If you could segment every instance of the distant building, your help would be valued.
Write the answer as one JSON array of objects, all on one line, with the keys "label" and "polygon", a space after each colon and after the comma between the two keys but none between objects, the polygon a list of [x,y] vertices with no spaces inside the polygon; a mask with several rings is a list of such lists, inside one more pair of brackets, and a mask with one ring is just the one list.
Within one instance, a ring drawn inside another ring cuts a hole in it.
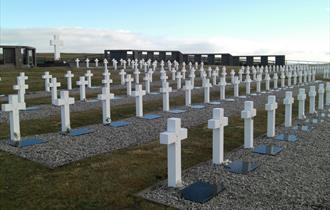
[{"label": "distant building", "polygon": [[184,54],[179,51],[164,51],[142,50],[104,50],[104,57],[108,60],[117,59],[115,60],[126,59],[143,59],[148,60],[148,59],[161,61],[162,60],[166,61],[168,60],[173,61],[175,60],[179,62],[193,62],[191,63],[198,62],[198,63],[203,62],[209,65],[220,65],[235,66],[250,65],[248,66],[257,65],[285,65],[285,55],[246,55],[234,56],[230,54],[226,53],[198,53],[200,54],[192,53]]},{"label": "distant building", "polygon": [[26,46],[10,46],[0,45],[0,66],[5,66],[26,67],[31,67],[36,66],[36,49],[32,47]]}]

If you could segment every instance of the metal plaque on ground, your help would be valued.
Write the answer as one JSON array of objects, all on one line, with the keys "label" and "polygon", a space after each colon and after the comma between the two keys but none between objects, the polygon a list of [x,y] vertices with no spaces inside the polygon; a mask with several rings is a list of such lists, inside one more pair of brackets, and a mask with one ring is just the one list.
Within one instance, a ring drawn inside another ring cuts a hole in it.
[{"label": "metal plaque on ground", "polygon": [[204,203],[208,201],[214,197],[220,192],[224,190],[224,185],[222,181],[219,185],[207,183],[206,182],[198,181],[188,186],[182,190],[180,191],[181,195],[185,200],[189,200],[193,202],[202,203]]},{"label": "metal plaque on ground", "polygon": [[230,164],[225,166],[225,170],[226,170],[233,173],[242,174],[246,174],[256,169],[258,166],[256,162],[251,162],[239,160],[236,160],[230,163]]},{"label": "metal plaque on ground", "polygon": [[255,153],[266,155],[272,155],[274,156],[281,152],[283,149],[284,148],[274,145],[265,145],[263,144],[258,146],[252,151]]},{"label": "metal plaque on ground", "polygon": [[79,136],[89,134],[95,132],[95,130],[94,129],[86,128],[77,128],[79,129],[74,129],[70,130],[70,136]]}]

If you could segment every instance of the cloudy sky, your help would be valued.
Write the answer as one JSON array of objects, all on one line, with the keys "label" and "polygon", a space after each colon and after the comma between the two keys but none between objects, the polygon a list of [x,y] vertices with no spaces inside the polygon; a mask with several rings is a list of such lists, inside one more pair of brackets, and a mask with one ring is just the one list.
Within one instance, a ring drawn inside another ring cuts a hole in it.
[{"label": "cloudy sky", "polygon": [[219,52],[230,53],[234,55],[263,54],[285,54],[289,60],[330,61],[330,0],[278,0],[274,1],[258,0],[141,0],[96,0],[89,2],[78,0],[58,0],[54,1],[36,0],[23,1],[19,0],[0,0],[0,44],[12,44],[27,45],[36,47],[38,52],[52,52],[52,47],[48,45],[53,34],[59,34],[64,43],[61,52],[89,52],[102,53],[106,49],[130,49],[179,50],[183,52]]}]

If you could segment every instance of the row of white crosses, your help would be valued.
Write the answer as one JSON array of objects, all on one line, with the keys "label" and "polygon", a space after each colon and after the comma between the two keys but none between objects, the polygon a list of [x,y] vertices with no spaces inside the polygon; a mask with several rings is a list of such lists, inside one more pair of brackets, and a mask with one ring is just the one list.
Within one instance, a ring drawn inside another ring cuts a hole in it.
[{"label": "row of white crosses", "polygon": [[[76,68],[80,68],[80,59],[78,58],[75,59],[76,67]],[[88,58],[87,57],[85,61],[86,65],[86,68],[90,68],[90,59]],[[95,58],[97,59],[94,60],[95,64],[96,69],[99,65],[99,59]],[[106,62],[106,58],[103,62],[105,63]]]},{"label": "row of white crosses", "polygon": [[[177,118],[169,118],[167,121],[167,131],[160,133],[160,144],[167,144],[168,170],[168,187],[179,187],[182,185],[181,172],[181,141],[187,138],[187,128],[181,128],[181,119]],[[213,164],[222,164],[224,161],[224,127],[228,125],[228,118],[224,116],[224,110],[221,108],[215,108],[213,111],[213,118],[208,121],[208,128],[212,129],[213,133],[212,146],[212,160]],[[241,111],[241,117],[244,121],[244,148],[250,149],[254,147],[254,118],[256,115],[256,109],[254,108],[253,101],[245,101],[244,106],[244,110]],[[278,104],[274,95],[268,95],[268,101],[265,105],[265,109],[267,112],[267,137],[275,137],[275,133],[276,109],[278,108]],[[285,105],[285,127],[287,128],[292,126],[292,104],[295,102],[291,91],[287,91],[283,100],[283,104]],[[305,89],[301,88],[299,91],[297,98],[299,102],[299,106],[298,109],[299,115],[304,115],[304,105],[306,97],[305,93]],[[319,86],[319,109],[323,109],[323,102],[324,88],[322,83]],[[330,91],[326,96],[327,98],[326,105],[330,105]],[[330,90],[330,83],[329,81],[327,84],[327,91]],[[315,91],[315,87],[313,85],[310,90]],[[315,93],[310,96],[315,97]]]}]

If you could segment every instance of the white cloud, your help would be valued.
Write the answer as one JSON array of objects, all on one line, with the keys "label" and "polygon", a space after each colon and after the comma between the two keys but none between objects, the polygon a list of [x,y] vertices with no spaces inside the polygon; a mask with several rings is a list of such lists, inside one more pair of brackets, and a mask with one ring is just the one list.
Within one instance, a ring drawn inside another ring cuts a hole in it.
[{"label": "white cloud", "polygon": [[328,38],[306,37],[300,36],[283,39],[279,38],[270,40],[251,40],[226,37],[210,37],[207,39],[189,37],[185,38],[165,37],[155,37],[123,30],[95,29],[73,27],[75,28],[35,28],[1,29],[0,40],[1,44],[12,44],[33,46],[37,48],[37,52],[51,52],[53,47],[49,46],[49,41],[54,34],[59,34],[64,43],[61,52],[101,53],[106,49],[128,49],[173,50],[179,50],[185,53],[201,53],[214,52],[229,53],[233,55],[264,54],[285,54],[289,60],[302,60],[329,61],[329,48],[330,44]]}]

